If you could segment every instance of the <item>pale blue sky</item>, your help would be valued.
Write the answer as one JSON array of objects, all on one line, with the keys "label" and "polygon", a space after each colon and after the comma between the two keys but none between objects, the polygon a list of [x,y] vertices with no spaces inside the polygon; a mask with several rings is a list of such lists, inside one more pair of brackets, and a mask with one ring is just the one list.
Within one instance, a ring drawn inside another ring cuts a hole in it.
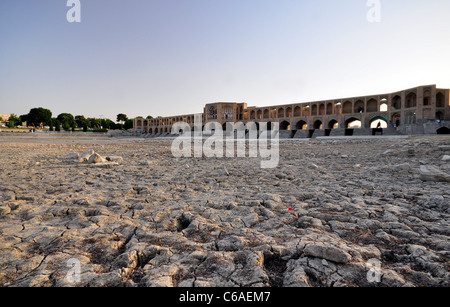
[{"label": "pale blue sky", "polygon": [[425,84],[434,84],[450,89],[450,0],[381,0],[381,23],[369,23],[365,17],[369,9],[366,0],[331,1],[265,0],[81,0],[81,23],[68,23],[66,19],[66,0],[0,0],[0,113],[26,114],[30,108],[42,106],[51,109],[55,116],[63,112],[115,119],[116,114],[125,113],[130,117],[151,115],[162,116],[202,112],[206,103],[222,101],[246,102],[250,105],[275,105],[390,92]]}]

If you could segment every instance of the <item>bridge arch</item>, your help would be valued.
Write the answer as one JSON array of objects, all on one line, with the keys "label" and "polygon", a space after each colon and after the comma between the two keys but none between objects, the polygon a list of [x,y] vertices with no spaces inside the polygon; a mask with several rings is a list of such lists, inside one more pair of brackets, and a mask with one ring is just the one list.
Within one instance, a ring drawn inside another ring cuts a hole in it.
[{"label": "bridge arch", "polygon": [[296,124],[295,126],[297,130],[307,130],[308,126],[307,122],[303,120],[299,120]]},{"label": "bridge arch", "polygon": [[328,125],[328,129],[337,129],[339,125],[338,126],[338,121],[334,119],[333,119],[329,121]]},{"label": "bridge arch", "polygon": [[280,124],[279,129],[282,130],[290,130],[290,124],[289,122],[284,120],[285,121],[280,122]]},{"label": "bridge arch", "polygon": [[446,134],[448,134],[446,135],[450,134],[450,129],[447,127],[442,127],[437,130],[437,134],[443,135]]},{"label": "bridge arch", "polygon": [[359,118],[351,117],[345,121],[345,128],[351,129],[356,128],[360,128],[362,127],[362,123],[360,119]]},{"label": "bridge arch", "polygon": [[387,128],[388,126],[388,120],[385,118],[381,116],[376,116],[370,120],[370,128]]},{"label": "bridge arch", "polygon": [[323,129],[323,124],[321,120],[316,120],[314,123],[314,129],[318,129],[319,130]]}]

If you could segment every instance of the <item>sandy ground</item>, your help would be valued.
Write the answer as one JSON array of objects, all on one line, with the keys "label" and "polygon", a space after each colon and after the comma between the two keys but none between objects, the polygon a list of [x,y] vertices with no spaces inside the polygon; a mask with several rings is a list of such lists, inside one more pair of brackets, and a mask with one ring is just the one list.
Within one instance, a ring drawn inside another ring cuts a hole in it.
[{"label": "sandy ground", "polygon": [[[260,169],[260,158],[173,158],[169,140],[95,137],[60,137],[28,135],[0,135],[0,285],[7,286],[331,286],[449,286],[450,242],[450,186],[449,182],[450,164],[444,156],[450,155],[450,139],[435,137],[282,141],[280,147],[280,165],[274,169]],[[92,149],[103,157],[118,156],[124,158],[111,165],[97,165],[63,157],[72,152],[83,153]],[[440,174],[423,174],[423,166],[433,166]]]}]

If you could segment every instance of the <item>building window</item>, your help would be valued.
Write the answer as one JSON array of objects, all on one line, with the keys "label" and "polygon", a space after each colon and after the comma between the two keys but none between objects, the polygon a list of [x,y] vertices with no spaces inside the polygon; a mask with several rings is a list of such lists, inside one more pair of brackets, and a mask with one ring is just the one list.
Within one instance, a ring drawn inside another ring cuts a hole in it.
[{"label": "building window", "polygon": [[223,106],[222,118],[225,119],[233,119],[233,108],[230,106],[225,106],[224,108]]},{"label": "building window", "polygon": [[217,119],[217,108],[214,106],[210,106],[208,110],[208,119]]}]

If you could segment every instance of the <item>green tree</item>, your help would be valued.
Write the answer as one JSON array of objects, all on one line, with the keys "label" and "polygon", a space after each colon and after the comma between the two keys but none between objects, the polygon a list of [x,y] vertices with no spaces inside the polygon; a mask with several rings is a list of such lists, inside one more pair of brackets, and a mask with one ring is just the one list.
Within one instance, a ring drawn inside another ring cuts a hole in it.
[{"label": "green tree", "polygon": [[117,115],[117,119],[116,121],[122,124],[124,122],[128,120],[128,119],[127,115],[126,115],[122,113],[121,113]]},{"label": "green tree", "polygon": [[21,124],[22,123],[20,118],[16,115],[15,114],[11,114],[9,119],[8,126],[8,127],[13,128],[16,126]]},{"label": "green tree", "polygon": [[28,124],[26,125],[33,125],[33,123],[30,123],[28,120],[29,116],[28,118],[28,114],[23,114],[25,115],[21,115],[17,118],[19,118],[19,123],[16,124],[18,125],[25,122]]},{"label": "green tree", "polygon": [[61,131],[61,125],[60,121],[56,119],[55,122],[55,131]]},{"label": "green tree", "polygon": [[75,121],[78,127],[83,127],[83,124],[87,121],[85,117],[82,115],[76,115],[75,117]]},{"label": "green tree", "polygon": [[62,125],[63,129],[66,131],[70,131],[71,127],[70,129],[70,124],[68,122],[64,122]]},{"label": "green tree", "polygon": [[52,117],[52,112],[49,110],[41,107],[39,108],[34,108],[30,110],[30,111],[26,116],[26,120],[28,124],[28,125],[32,125],[37,126],[41,124],[45,125],[49,125]]},{"label": "green tree", "polygon": [[68,113],[63,113],[58,115],[57,120],[63,125],[67,123],[69,125],[69,129],[75,121],[75,119],[73,115]]},{"label": "green tree", "polygon": [[88,118],[87,120],[89,123],[89,127],[95,129],[100,128],[101,122],[100,124],[100,119],[94,118]]},{"label": "green tree", "polygon": [[125,122],[124,127],[126,130],[134,128],[133,127],[133,119],[129,119]]}]

